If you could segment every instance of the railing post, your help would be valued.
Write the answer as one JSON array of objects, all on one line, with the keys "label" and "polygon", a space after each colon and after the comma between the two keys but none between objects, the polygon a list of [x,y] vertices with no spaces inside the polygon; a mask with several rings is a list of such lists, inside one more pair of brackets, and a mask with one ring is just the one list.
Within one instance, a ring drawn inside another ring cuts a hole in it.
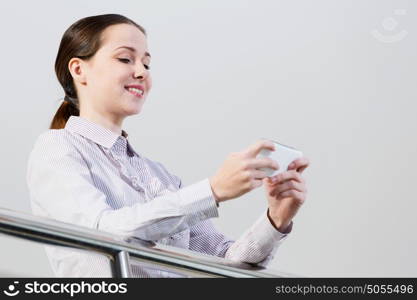
[{"label": "railing post", "polygon": [[119,251],[114,257],[114,266],[113,271],[114,269],[114,274],[113,274],[115,278],[131,278],[132,276],[131,266],[130,261],[129,253],[125,251]]}]

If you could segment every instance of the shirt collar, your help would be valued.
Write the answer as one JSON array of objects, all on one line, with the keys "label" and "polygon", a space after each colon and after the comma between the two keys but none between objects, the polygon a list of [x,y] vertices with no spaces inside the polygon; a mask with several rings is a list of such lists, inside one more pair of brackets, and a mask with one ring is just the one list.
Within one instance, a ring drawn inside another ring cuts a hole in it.
[{"label": "shirt collar", "polygon": [[123,130],[121,136],[108,129],[98,124],[88,120],[82,117],[76,116],[71,116],[66,123],[65,129],[71,132],[79,134],[84,137],[89,139],[94,142],[106,148],[111,149],[119,138],[125,138],[127,143],[127,147],[129,151],[135,153],[139,156],[133,149],[130,144],[127,140],[128,136],[127,132]]}]

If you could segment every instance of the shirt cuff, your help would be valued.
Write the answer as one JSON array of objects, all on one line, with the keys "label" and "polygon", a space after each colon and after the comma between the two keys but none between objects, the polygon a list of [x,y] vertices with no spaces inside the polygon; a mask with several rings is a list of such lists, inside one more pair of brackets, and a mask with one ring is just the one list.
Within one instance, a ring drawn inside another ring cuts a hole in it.
[{"label": "shirt cuff", "polygon": [[267,215],[267,211],[265,211],[255,222],[238,240],[233,243],[227,251],[225,257],[234,261],[236,261],[259,264],[259,265],[264,266],[271,260],[278,247],[285,239],[288,233],[282,233],[275,229],[275,228],[271,223]]},{"label": "shirt cuff", "polygon": [[181,200],[181,206],[184,213],[188,215],[195,215],[198,219],[203,220],[210,218],[218,217],[218,211],[215,199],[208,178],[186,187],[182,188],[178,190]]},{"label": "shirt cuff", "polygon": [[272,241],[277,242],[285,238],[292,230],[293,222],[290,223],[285,232],[281,232],[276,229],[272,224],[267,215],[267,210],[255,223],[253,226],[253,232],[256,232],[257,234],[258,243],[262,245],[263,244],[267,244]]}]

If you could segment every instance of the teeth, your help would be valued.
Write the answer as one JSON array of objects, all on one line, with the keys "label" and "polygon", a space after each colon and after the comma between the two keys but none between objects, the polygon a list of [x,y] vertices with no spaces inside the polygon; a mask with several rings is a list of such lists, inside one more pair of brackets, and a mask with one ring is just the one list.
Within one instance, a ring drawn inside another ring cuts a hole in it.
[{"label": "teeth", "polygon": [[129,91],[132,91],[141,95],[143,95],[143,91],[139,89],[135,88],[128,88]]}]

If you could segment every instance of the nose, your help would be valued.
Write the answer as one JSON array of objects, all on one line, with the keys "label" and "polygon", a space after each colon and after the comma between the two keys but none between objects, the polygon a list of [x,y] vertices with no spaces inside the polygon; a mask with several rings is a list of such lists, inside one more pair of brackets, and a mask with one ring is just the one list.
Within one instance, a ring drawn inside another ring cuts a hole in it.
[{"label": "nose", "polygon": [[146,69],[144,65],[141,64],[141,67],[137,68],[135,74],[134,73],[135,78],[136,78],[142,81],[143,80],[144,80],[148,77],[149,73],[147,69]]}]

